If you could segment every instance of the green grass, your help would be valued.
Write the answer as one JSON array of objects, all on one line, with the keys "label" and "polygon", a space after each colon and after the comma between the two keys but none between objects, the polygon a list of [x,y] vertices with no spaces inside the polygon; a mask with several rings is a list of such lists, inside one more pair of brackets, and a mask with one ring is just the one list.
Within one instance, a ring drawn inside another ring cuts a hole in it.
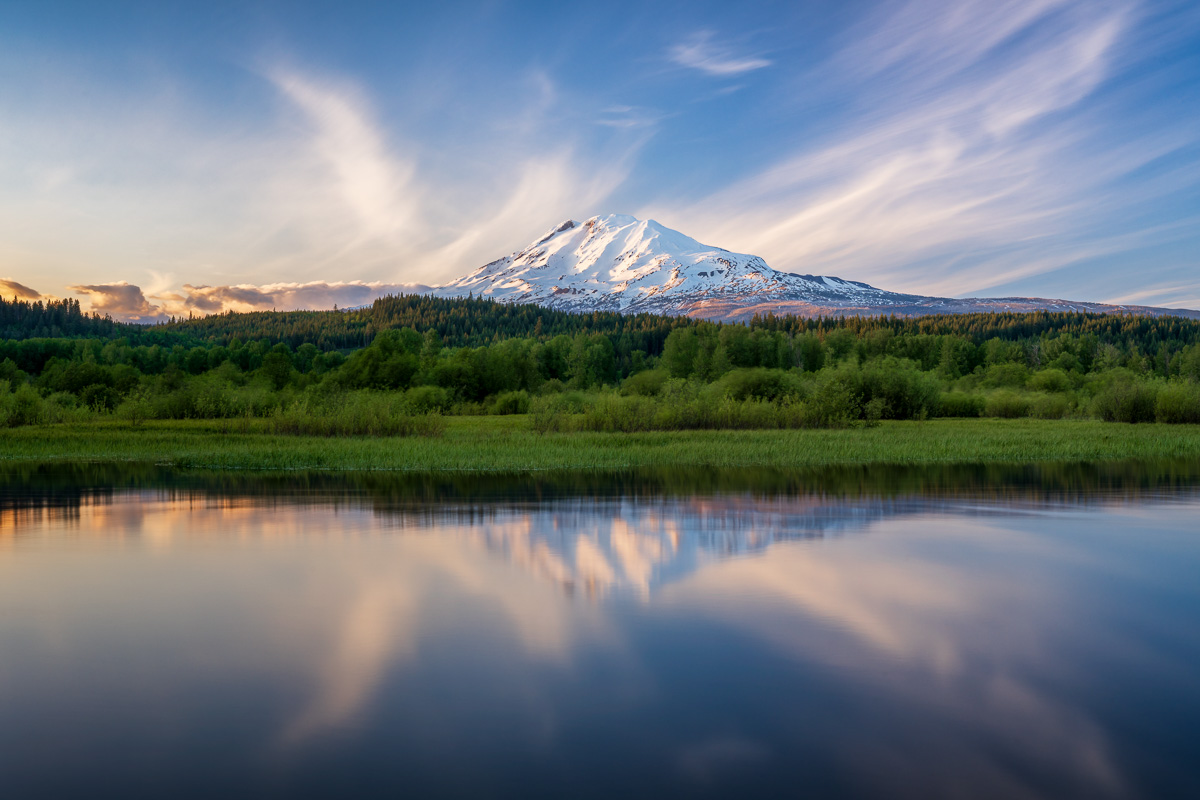
[{"label": "green grass", "polygon": [[1136,425],[1068,420],[941,419],[925,422],[887,422],[878,427],[837,430],[717,431],[536,434],[524,417],[448,417],[445,434],[437,438],[332,438],[272,435],[254,420],[248,429],[226,422],[147,422],[136,427],[120,421],[23,427],[0,432],[0,462],[33,464],[90,461],[118,461],[225,470],[465,470],[503,472],[556,469],[616,469],[677,466],[732,467],[761,466],[783,468],[871,464],[1027,463],[1179,458],[1200,460],[1200,425]]}]

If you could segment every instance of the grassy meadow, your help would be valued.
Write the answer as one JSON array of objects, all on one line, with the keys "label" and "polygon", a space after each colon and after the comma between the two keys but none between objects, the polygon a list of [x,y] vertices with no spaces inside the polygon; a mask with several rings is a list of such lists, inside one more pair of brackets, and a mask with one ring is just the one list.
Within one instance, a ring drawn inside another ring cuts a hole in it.
[{"label": "grassy meadow", "polygon": [[580,431],[536,432],[528,415],[444,417],[435,435],[375,436],[314,436],[279,433],[268,420],[148,420],[137,425],[115,420],[28,426],[5,430],[0,437],[0,461],[10,463],[123,462],[167,465],[176,467],[240,470],[373,470],[513,472],[558,469],[616,469],[683,466],[800,468],[833,465],[1079,462],[1200,458],[1200,425],[1118,424],[1087,420],[996,419],[992,418],[883,421],[879,425],[836,429],[650,431],[637,433]]}]

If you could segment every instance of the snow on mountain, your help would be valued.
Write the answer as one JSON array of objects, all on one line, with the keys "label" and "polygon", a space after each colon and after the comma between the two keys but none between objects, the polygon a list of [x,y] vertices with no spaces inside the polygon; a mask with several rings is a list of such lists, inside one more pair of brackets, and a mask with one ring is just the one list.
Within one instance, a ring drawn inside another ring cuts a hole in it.
[{"label": "snow on mountain", "polygon": [[909,316],[942,313],[1045,310],[1160,313],[1200,316],[1200,312],[1026,298],[968,299],[937,298],[889,292],[862,283],[829,276],[801,275],[774,270],[757,256],[729,252],[700,242],[651,220],[639,220],[629,215],[596,216],[582,223],[568,219],[525,248],[483,266],[469,274],[431,290],[436,296],[492,298],[503,302],[534,303],[566,311],[650,312],[727,320],[746,320],[755,314],[832,315],[895,314]]},{"label": "snow on mountain", "polygon": [[676,313],[685,313],[698,303],[793,299],[881,303],[893,298],[912,298],[881,291],[867,285],[834,278],[794,275],[773,270],[761,258],[708,246],[656,222],[623,215],[607,215],[579,223],[568,219],[521,251],[488,264],[463,277],[435,289],[438,295],[488,297],[503,301],[537,303],[565,310]]}]

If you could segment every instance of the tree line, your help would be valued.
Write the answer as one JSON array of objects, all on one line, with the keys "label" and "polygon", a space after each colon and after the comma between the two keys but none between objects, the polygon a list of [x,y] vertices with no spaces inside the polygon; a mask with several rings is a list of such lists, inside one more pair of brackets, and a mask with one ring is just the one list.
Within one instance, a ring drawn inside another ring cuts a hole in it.
[{"label": "tree line", "polygon": [[[435,330],[448,347],[479,346],[510,338],[530,338],[543,341],[562,335],[601,333],[614,338],[614,346],[627,336],[627,349],[658,356],[672,330],[725,324],[654,314],[625,315],[614,312],[573,313],[527,304],[500,303],[489,299],[437,298],[422,294],[380,297],[369,306],[353,310],[226,313],[169,320],[154,324],[121,323],[107,316],[82,312],[78,300],[21,301],[0,299],[0,339],[65,338],[127,339],[132,344],[171,346],[228,345],[234,340],[285,343],[294,349],[307,342],[322,350],[354,350],[368,345],[381,331],[410,328],[420,331]],[[920,317],[805,317],[757,315],[747,324],[735,327],[797,335],[811,332],[823,336],[835,330],[848,330],[858,338],[941,336],[959,336],[977,345],[993,338],[1020,342],[1064,333],[1126,348],[1135,345],[1145,352],[1173,351],[1200,340],[1200,321],[1180,317],[1038,311],[935,315]]]},{"label": "tree line", "polygon": [[[296,343],[286,340],[288,320],[341,319],[362,312],[296,312],[226,315],[157,326],[122,326],[115,329],[132,335],[0,339],[0,425],[116,417],[131,420],[272,417],[282,432],[377,433],[412,431],[411,418],[422,415],[527,413],[540,430],[643,430],[647,429],[830,426],[943,416],[1094,417],[1117,421],[1200,422],[1200,323],[1185,319],[1081,314],[990,314],[908,319],[886,317],[812,320],[764,317],[743,326],[647,315],[570,314],[529,306],[408,296],[377,301],[378,325],[414,318],[419,324],[371,329],[368,344],[355,348],[329,347],[336,337]],[[65,312],[76,319],[77,303]]]},{"label": "tree line", "polygon": [[71,338],[124,339],[134,345],[186,346],[230,345],[234,340],[283,343],[294,349],[309,343],[321,350],[355,350],[370,344],[380,332],[405,328],[435,331],[448,346],[479,346],[510,338],[551,339],[562,334],[599,333],[626,340],[625,350],[658,354],[670,330],[696,324],[687,318],[648,314],[623,315],[612,312],[573,313],[527,304],[500,303],[489,299],[448,299],[416,294],[380,297],[369,306],[353,310],[232,312],[168,320],[152,324],[123,323],[106,316],[81,312],[78,300],[21,301],[0,299],[0,339]]}]

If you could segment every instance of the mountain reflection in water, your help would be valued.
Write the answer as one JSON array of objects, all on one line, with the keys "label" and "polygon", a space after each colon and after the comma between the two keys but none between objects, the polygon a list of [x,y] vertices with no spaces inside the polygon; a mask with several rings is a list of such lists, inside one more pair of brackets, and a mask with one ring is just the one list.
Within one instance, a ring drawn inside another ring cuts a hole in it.
[{"label": "mountain reflection in water", "polygon": [[[271,539],[330,530],[280,513],[281,509],[318,508],[375,513],[379,526],[460,535],[570,593],[593,598],[628,592],[642,597],[717,558],[757,552],[776,542],[820,538],[851,533],[883,520],[929,514],[985,515],[1044,512],[1157,499],[1184,500],[1200,496],[1200,465],[1178,462],[1010,466],[1000,465],[917,468],[839,468],[800,473],[734,470],[634,471],[625,473],[459,476],[395,473],[226,474],[100,464],[43,466],[3,481],[0,491],[0,538],[70,520],[80,535],[142,539],[166,545],[174,537],[234,536]],[[219,512],[211,524],[201,512]]]},{"label": "mountain reflection in water", "polygon": [[1200,703],[1196,519],[1200,482],[1189,464],[851,470],[803,473],[705,471],[543,476],[227,475],[89,465],[11,472],[0,483],[0,595],[0,780],[21,794],[213,794],[626,795],[815,793],[851,796],[1125,796],[1185,794],[1198,788],[1191,732],[1200,721]]}]

